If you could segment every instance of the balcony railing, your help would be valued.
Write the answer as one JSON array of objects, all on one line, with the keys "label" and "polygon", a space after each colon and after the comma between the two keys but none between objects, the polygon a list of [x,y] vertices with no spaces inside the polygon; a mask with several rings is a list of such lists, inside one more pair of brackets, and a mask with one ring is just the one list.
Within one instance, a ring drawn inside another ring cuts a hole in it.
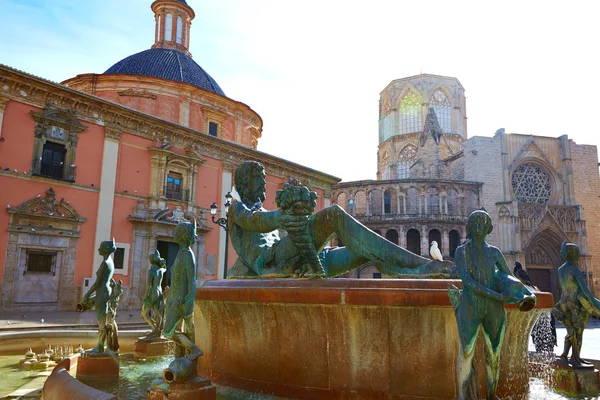
[{"label": "balcony railing", "polygon": [[466,223],[468,216],[441,214],[387,214],[367,215],[356,214],[355,217],[361,221],[368,222],[381,222],[399,220],[403,220],[407,221],[414,220],[425,220],[438,221],[455,222]]},{"label": "balcony railing", "polygon": [[175,188],[172,185],[168,184],[164,186],[164,193],[166,198],[171,200],[186,201],[184,202],[190,201],[190,194],[189,190],[185,189]]},{"label": "balcony railing", "polygon": [[43,176],[44,177],[73,182],[75,181],[76,171],[76,166],[72,165],[68,165],[62,164],[56,165],[49,163],[45,163],[40,160],[36,160],[32,166],[31,175]]}]

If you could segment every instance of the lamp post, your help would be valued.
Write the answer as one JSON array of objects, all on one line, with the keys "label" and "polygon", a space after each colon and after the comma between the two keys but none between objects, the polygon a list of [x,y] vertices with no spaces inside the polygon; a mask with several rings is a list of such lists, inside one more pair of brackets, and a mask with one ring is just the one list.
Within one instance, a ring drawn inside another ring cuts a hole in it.
[{"label": "lamp post", "polygon": [[227,277],[228,259],[228,249],[229,245],[228,242],[228,227],[227,223],[228,219],[227,217],[228,213],[228,209],[231,204],[232,196],[229,191],[225,196],[226,201],[224,205],[225,211],[225,216],[215,220],[215,217],[218,211],[218,206],[215,201],[210,207],[211,218],[213,223],[217,224],[223,228],[225,232],[225,243],[224,266],[224,279],[228,278]]}]

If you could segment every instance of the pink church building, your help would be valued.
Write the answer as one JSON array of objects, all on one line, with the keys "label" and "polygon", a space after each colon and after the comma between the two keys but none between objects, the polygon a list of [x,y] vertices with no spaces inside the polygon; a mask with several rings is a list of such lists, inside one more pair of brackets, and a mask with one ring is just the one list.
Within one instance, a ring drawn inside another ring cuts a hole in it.
[{"label": "pink church building", "polygon": [[[183,0],[155,0],[151,6],[156,21],[155,42],[152,48],[122,59],[102,74],[82,74],[58,84],[0,64],[0,237],[0,310],[72,310],[94,278],[102,258],[96,253],[100,242],[114,238],[118,249],[114,256],[116,268],[115,279],[122,279],[125,290],[122,309],[140,309],[145,288],[149,254],[157,248],[170,266],[178,249],[172,239],[178,221],[196,222],[199,238],[193,249],[196,255],[198,280],[222,278],[225,270],[225,232],[210,221],[209,207],[214,201],[222,207],[225,195],[233,188],[233,171],[240,162],[253,159],[262,162],[268,171],[266,209],[274,209],[275,192],[290,178],[299,178],[319,194],[318,209],[329,206],[332,185],[339,182],[338,178],[256,150],[263,123],[259,114],[246,104],[228,97],[214,79],[193,60],[189,51],[191,21],[196,17],[191,7]],[[229,267],[236,259],[232,247],[227,250]]]}]

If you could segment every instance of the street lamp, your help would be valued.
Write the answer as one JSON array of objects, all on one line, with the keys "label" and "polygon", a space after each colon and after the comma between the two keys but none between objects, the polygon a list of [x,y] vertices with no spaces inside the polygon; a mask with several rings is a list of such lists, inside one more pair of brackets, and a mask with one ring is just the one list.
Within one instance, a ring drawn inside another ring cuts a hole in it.
[{"label": "street lamp", "polygon": [[225,216],[215,220],[215,217],[218,211],[218,206],[215,201],[210,207],[211,218],[213,223],[217,224],[223,228],[226,234],[225,239],[224,269],[224,279],[228,278],[227,277],[228,257],[228,229],[227,220],[228,210],[231,204],[232,196],[229,191],[225,196],[226,201],[224,205],[225,211]]}]

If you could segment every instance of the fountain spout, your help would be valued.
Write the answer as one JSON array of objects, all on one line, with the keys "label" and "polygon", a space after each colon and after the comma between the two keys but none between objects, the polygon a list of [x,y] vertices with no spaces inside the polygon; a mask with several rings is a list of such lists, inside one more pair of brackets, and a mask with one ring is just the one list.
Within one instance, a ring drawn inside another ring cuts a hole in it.
[{"label": "fountain spout", "polygon": [[193,361],[186,357],[182,357],[174,360],[163,372],[162,376],[164,381],[168,383],[183,383],[194,375],[196,370],[196,362]]}]

